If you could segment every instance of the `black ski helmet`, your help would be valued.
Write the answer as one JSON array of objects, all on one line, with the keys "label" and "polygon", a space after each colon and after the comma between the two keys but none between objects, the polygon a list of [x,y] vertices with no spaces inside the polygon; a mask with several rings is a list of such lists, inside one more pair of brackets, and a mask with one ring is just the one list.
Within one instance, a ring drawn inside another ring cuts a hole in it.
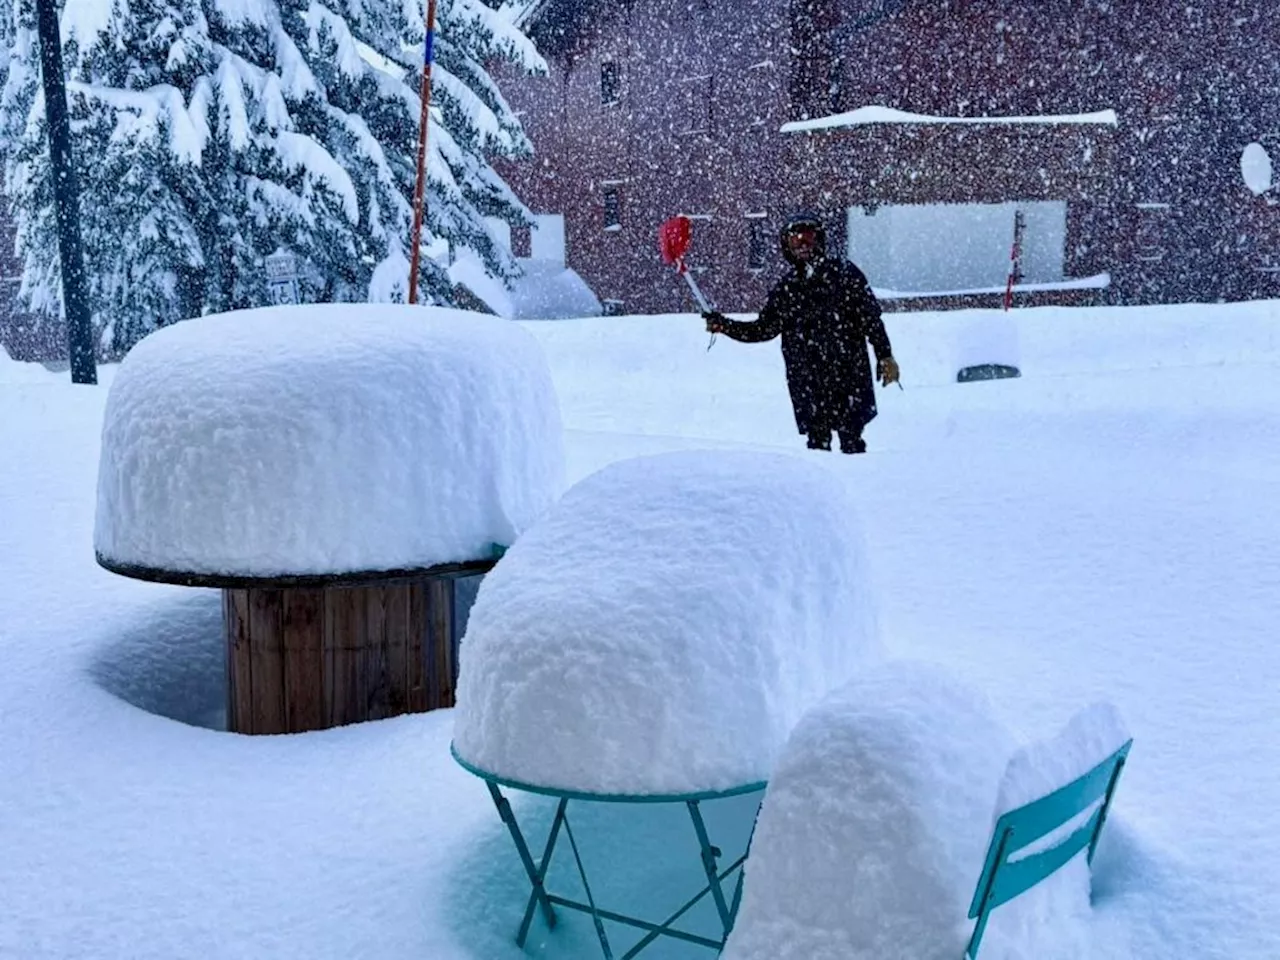
[{"label": "black ski helmet", "polygon": [[820,215],[810,211],[801,211],[793,214],[785,220],[779,234],[779,241],[785,258],[791,263],[791,259],[786,240],[787,234],[800,227],[811,227],[815,229],[817,234],[815,248],[817,257],[824,256],[826,252],[827,238],[826,230]]}]

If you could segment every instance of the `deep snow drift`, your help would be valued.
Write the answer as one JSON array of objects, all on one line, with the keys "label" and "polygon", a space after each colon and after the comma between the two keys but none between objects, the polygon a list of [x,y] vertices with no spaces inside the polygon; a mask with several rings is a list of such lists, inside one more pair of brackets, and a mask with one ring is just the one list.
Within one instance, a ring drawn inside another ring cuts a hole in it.
[{"label": "deep snow drift", "polygon": [[[545,349],[568,430],[569,481],[624,457],[699,447],[754,446],[810,459],[850,484],[864,528],[883,637],[892,655],[934,662],[985,693],[1010,725],[1032,740],[1054,735],[1084,704],[1107,699],[1121,708],[1136,741],[1094,869],[1090,960],[1275,960],[1280,951],[1274,904],[1280,881],[1280,746],[1275,707],[1280,613],[1280,303],[1127,309],[1015,311],[1022,379],[956,385],[954,332],[971,314],[891,315],[887,321],[906,389],[883,394],[864,458],[806,453],[790,415],[777,345],[707,344],[697,316],[618,318],[526,325]],[[219,594],[126,581],[96,567],[92,546],[95,487],[106,387],[76,387],[29,365],[16,365],[36,382],[16,384],[0,370],[0,866],[0,956],[29,960],[283,957],[519,960],[511,941],[528,886],[483,786],[449,759],[452,714],[417,716],[297,737],[238,738],[166,720],[131,704],[220,694]],[[654,855],[690,844],[688,819],[636,829],[601,812],[582,828],[640,899],[661,888],[621,856],[635,845]],[[535,926],[532,955],[599,957],[588,921],[569,916],[552,935]],[[656,959],[707,955],[675,946],[647,954]],[[528,801],[516,807],[534,826],[547,810]]]}]

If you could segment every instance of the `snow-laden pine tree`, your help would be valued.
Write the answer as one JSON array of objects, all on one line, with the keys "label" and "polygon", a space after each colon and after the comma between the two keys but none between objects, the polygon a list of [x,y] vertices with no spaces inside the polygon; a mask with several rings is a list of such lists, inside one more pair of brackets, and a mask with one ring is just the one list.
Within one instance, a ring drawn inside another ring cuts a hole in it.
[{"label": "snow-laden pine tree", "polygon": [[[308,301],[403,300],[407,287],[424,16],[423,0],[200,0],[65,0],[62,29],[81,196],[85,254],[95,321],[117,350],[125,349],[150,330],[185,317],[268,302],[263,258],[283,246],[305,265],[302,295]],[[522,129],[485,68],[492,61],[509,61],[535,72],[545,68],[530,42],[504,17],[478,0],[439,0],[424,248],[476,253],[494,275],[510,279],[517,269],[506,249],[494,243],[483,222],[486,215],[524,222],[528,212],[488,164],[492,156],[521,156],[530,149]],[[61,296],[33,0],[7,0],[3,28],[13,40],[0,108],[0,147],[4,149],[6,185],[25,268],[22,295],[31,310],[48,318],[60,314]],[[422,258],[421,299],[448,303],[453,287],[434,258]]]}]

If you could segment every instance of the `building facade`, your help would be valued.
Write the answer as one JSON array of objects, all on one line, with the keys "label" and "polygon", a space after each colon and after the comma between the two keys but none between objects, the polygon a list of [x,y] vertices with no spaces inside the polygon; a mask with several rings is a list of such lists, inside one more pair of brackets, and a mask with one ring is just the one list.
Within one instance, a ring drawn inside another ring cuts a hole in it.
[{"label": "building facade", "polygon": [[1061,0],[1052,4],[1012,4],[998,0],[540,0],[522,22],[551,65],[545,78],[507,77],[503,86],[536,146],[534,158],[499,169],[538,217],[533,236],[513,236],[517,254],[565,258],[615,313],[690,310],[688,291],[657,254],[656,228],[667,217],[681,212],[694,218],[693,266],[707,295],[724,310],[754,310],[781,268],[775,233],[789,211],[808,208],[824,215],[834,248],[859,262],[891,308],[993,305],[1002,300],[1016,228],[1022,242],[1017,303],[1132,303],[1206,301],[1277,296],[1280,220],[1273,193],[1251,191],[1241,171],[1242,152],[1252,142],[1280,157],[1280,22],[1252,0]]}]

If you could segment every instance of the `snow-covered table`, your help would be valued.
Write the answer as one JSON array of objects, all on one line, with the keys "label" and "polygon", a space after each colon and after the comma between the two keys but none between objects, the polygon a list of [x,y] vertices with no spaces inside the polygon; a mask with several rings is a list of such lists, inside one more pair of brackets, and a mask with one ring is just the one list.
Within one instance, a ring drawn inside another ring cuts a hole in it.
[{"label": "snow-covered table", "polygon": [[[552,925],[557,905],[591,914],[606,958],[613,955],[602,920],[626,924],[644,932],[628,958],[662,935],[720,950],[737,913],[745,854],[725,857],[713,843],[701,808],[708,802],[761,791],[792,726],[810,705],[879,656],[879,646],[855,503],[842,476],[807,458],[740,452],[693,451],[618,462],[577,484],[514,544],[480,589],[462,649],[454,755],[464,767],[484,780],[516,847],[532,889],[517,940],[523,944],[538,906]],[[682,803],[691,819],[706,882],[674,915],[651,921],[597,904],[575,841],[568,808],[575,803]],[[557,811],[540,861],[535,861],[503,788],[558,797]],[[568,836],[587,899],[585,903],[551,893],[543,884],[562,831]],[[718,938],[695,935],[676,926],[688,909],[710,895],[722,929]]]},{"label": "snow-covered table", "polygon": [[551,377],[538,344],[517,325],[463,311],[366,304],[268,308],[193,319],[148,336],[123,361],[108,398],[100,463],[95,549],[102,567],[137,579],[223,589],[228,657],[228,728],[243,733],[297,732],[453,705],[457,661],[454,596],[456,578],[489,571],[505,547],[559,495],[563,482],[563,435]]}]

